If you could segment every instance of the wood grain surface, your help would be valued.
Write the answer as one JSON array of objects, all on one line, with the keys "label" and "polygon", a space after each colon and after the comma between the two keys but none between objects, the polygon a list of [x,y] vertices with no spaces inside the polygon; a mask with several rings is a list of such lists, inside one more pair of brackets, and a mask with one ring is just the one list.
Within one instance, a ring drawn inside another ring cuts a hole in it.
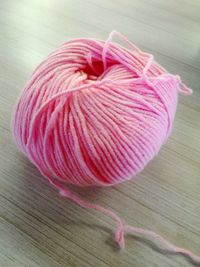
[{"label": "wood grain surface", "polygon": [[137,236],[126,236],[126,249],[119,252],[112,240],[114,225],[110,219],[97,212],[84,210],[58,195],[57,191],[49,185],[36,169],[17,149],[13,142],[10,127],[12,108],[22,88],[36,66],[53,50],[62,42],[75,37],[88,37],[107,38],[109,32],[115,29],[128,36],[129,39],[145,51],[153,53],[157,61],[171,72],[180,75],[185,83],[195,91],[191,97],[179,96],[179,103],[172,134],[158,155],[136,179],[111,188],[99,190],[85,190],[80,194],[89,200],[116,211],[128,224],[151,229],[161,234],[173,243],[187,248],[200,255],[200,63],[200,2],[196,0],[114,0],[28,0],[0,0],[0,7],[0,267],[21,267],[100,266],[129,266],[138,267],[193,266],[183,257],[156,250],[152,243]]}]

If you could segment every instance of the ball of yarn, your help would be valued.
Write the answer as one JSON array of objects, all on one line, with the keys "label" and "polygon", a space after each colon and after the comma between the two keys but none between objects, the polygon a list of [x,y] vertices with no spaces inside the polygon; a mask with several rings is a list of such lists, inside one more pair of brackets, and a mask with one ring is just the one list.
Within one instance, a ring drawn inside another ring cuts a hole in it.
[{"label": "ball of yarn", "polygon": [[[143,169],[146,165],[158,152],[160,148],[170,134],[177,104],[177,93],[181,86],[180,77],[169,73],[153,60],[153,56],[143,52],[128,41],[125,37],[118,33],[112,32],[107,41],[85,38],[74,39],[64,43],[44,60],[36,69],[24,89],[19,100],[14,114],[13,127],[14,137],[18,146],[46,177],[55,180],[82,186],[88,186],[95,185],[106,186],[115,184],[131,178]],[[111,41],[114,34],[125,40],[131,50]]]},{"label": "ball of yarn", "polygon": [[[156,62],[151,54],[145,53],[135,46],[124,36],[114,30],[106,41],[87,38],[73,39],[63,44],[38,66],[23,90],[15,109],[12,126],[13,130],[13,135],[18,146],[21,150],[37,167],[43,175],[60,191],[60,195],[69,199],[84,208],[96,210],[113,219],[116,223],[115,240],[121,249],[125,246],[124,236],[128,233],[141,234],[161,244],[173,253],[180,253],[191,259],[195,264],[200,262],[200,257],[186,249],[175,246],[151,230],[126,225],[115,213],[99,205],[85,201],[67,188],[66,183],[81,186],[109,186],[130,179],[144,168],[147,164],[157,153],[170,134],[176,109],[178,90],[184,94],[190,94],[192,90],[183,85],[179,76],[170,74]],[[130,49],[121,46],[111,41],[114,35],[118,36],[128,45]]]}]

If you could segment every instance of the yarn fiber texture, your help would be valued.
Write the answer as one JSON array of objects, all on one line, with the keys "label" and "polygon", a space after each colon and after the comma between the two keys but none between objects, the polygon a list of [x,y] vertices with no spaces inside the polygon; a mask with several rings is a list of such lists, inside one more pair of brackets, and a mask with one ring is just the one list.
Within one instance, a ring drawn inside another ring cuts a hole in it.
[{"label": "yarn fiber texture", "polygon": [[181,86],[180,77],[169,74],[159,65],[154,61],[152,56],[131,45],[132,51],[110,41],[110,39],[106,42],[93,39],[82,38],[69,41],[63,44],[37,67],[30,80],[25,87],[17,106],[14,119],[13,131],[16,142],[19,147],[44,175],[53,179],[81,186],[103,186],[112,185],[129,179],[142,170],[146,165],[158,152],[161,146],[170,134],[177,103],[177,93]]},{"label": "yarn fiber texture", "polygon": [[[64,43],[44,60],[36,69],[22,92],[15,109],[12,126],[14,139],[19,148],[51,183],[59,189],[61,195],[69,198],[83,207],[96,209],[111,217],[116,221],[117,227],[115,238],[120,247],[124,247],[124,233],[129,232],[141,233],[163,243],[170,250],[185,254],[198,262],[200,259],[186,250],[174,246],[150,230],[135,228],[124,224],[120,218],[112,212],[98,205],[84,201],[67,189],[67,183],[79,186],[110,186],[132,178],[144,168],[147,164],[158,152],[170,134],[176,109],[178,92],[189,95],[192,91],[182,83],[180,77],[169,73],[155,61],[151,54],[143,52],[120,33],[113,30],[106,41],[89,38],[72,39]],[[128,49],[112,41],[113,36],[117,36],[128,45]]]}]

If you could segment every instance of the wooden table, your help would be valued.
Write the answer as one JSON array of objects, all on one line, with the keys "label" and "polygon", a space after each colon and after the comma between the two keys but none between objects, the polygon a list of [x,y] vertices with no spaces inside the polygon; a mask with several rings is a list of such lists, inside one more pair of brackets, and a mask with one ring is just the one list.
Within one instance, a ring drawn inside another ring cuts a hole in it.
[{"label": "wooden table", "polygon": [[187,85],[194,89],[194,94],[190,97],[179,96],[179,104],[172,134],[158,155],[136,179],[111,188],[93,191],[86,191],[87,199],[100,204],[117,212],[128,224],[151,229],[161,234],[175,244],[189,249],[200,255],[200,114],[200,2],[196,0],[167,0],[115,0],[84,0],[67,1],[63,0],[42,0],[29,1],[1,0],[0,5],[0,152],[0,267],[24,266],[28,267],[87,266],[128,266],[139,267],[192,266],[184,257],[168,254],[164,255],[154,249],[152,243],[139,237],[128,235],[126,239],[126,250],[118,252],[112,239],[114,224],[110,219],[97,212],[84,210],[58,195],[57,191],[49,185],[36,169],[17,149],[12,139],[10,125],[12,107],[20,91],[36,66],[53,50],[61,43],[71,38],[83,36],[89,37],[106,38],[111,30],[115,29],[128,36],[130,40],[147,52],[153,53],[156,59],[172,73],[179,74]]}]

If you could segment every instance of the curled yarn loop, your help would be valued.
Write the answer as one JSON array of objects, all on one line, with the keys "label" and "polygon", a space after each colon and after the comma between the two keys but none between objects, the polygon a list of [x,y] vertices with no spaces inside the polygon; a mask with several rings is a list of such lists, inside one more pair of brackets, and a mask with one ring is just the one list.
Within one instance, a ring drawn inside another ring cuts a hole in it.
[{"label": "curled yarn loop", "polygon": [[[13,136],[19,148],[51,183],[59,190],[62,196],[70,199],[82,207],[99,211],[113,219],[116,224],[115,239],[121,249],[125,246],[124,236],[128,233],[139,233],[161,243],[168,249],[174,252],[183,254],[191,258],[195,262],[200,262],[200,258],[187,250],[176,247],[150,230],[132,227],[125,224],[115,213],[96,204],[86,202],[69,190],[65,184],[72,184],[78,186],[110,186],[130,179],[142,170],[157,153],[162,145],[167,139],[171,131],[176,109],[178,92],[188,96],[193,91],[183,84],[179,76],[170,74],[154,60],[153,55],[143,52],[120,33],[112,31],[106,41],[89,38],[74,39],[64,43],[37,67],[24,89],[17,104],[13,118]],[[111,41],[116,36],[126,43],[130,50]]]}]

